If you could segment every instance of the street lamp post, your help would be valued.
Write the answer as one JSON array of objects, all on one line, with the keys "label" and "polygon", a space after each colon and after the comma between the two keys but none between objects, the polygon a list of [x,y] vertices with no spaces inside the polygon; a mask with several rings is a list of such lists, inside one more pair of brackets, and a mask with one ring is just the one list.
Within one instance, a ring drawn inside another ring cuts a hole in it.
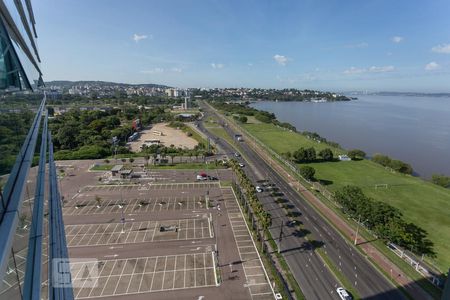
[{"label": "street lamp post", "polygon": [[[356,232],[354,241],[354,245],[357,245],[357,241],[358,237],[359,229],[361,222],[361,215],[359,215],[358,219]],[[367,221],[367,219],[363,222],[363,223]]]}]

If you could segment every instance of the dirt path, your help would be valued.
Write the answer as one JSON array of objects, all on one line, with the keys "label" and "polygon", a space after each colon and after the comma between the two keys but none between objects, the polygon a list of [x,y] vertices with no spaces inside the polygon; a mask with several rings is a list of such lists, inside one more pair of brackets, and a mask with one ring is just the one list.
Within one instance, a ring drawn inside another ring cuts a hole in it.
[{"label": "dirt path", "polygon": [[[138,152],[141,150],[141,146],[147,141],[152,140],[157,140],[163,145],[168,147],[172,145],[183,148],[193,149],[198,143],[194,138],[188,137],[186,133],[179,129],[169,127],[167,123],[158,123],[153,125],[151,129],[145,129],[140,132],[140,137],[136,141],[130,142],[131,150],[134,152]],[[156,134],[161,133],[162,135]]]}]

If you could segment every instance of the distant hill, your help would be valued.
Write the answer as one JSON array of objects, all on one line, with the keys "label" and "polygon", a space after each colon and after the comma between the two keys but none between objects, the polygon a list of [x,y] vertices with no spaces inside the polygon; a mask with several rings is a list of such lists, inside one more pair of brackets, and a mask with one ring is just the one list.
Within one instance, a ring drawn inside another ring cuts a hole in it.
[{"label": "distant hill", "polygon": [[419,96],[438,97],[450,97],[450,93],[428,93],[408,92],[388,92],[382,91],[384,92],[379,92],[371,93],[375,95],[390,96]]},{"label": "distant hill", "polygon": [[134,86],[154,88],[169,88],[169,86],[157,84],[136,84],[118,83],[114,82],[98,81],[75,81],[59,80],[55,80],[53,81],[48,81],[44,83],[48,86],[49,86],[53,85],[68,88],[78,85],[87,85],[108,86],[114,86],[129,87]]}]

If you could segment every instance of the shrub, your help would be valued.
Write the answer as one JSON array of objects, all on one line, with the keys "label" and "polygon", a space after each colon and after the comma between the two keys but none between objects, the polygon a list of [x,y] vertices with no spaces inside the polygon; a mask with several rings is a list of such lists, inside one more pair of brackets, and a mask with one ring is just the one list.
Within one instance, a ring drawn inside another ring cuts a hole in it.
[{"label": "shrub", "polygon": [[331,149],[327,148],[322,150],[317,154],[325,161],[332,161],[333,159],[333,153]]},{"label": "shrub", "polygon": [[351,149],[353,150],[349,150],[347,154],[352,160],[360,159],[364,159],[366,155],[367,154],[363,151],[358,149]]},{"label": "shrub", "polygon": [[441,186],[445,188],[450,188],[450,177],[442,174],[433,174],[432,177],[432,182],[437,185]]},{"label": "shrub", "polygon": [[313,167],[307,166],[301,166],[300,168],[300,172],[301,176],[308,180],[313,180],[314,178],[315,173],[315,169]]}]

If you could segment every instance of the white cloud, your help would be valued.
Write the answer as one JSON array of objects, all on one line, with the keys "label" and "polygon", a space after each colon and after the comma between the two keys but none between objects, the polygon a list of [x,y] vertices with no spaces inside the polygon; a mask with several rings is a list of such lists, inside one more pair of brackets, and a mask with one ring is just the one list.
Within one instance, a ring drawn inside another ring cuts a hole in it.
[{"label": "white cloud", "polygon": [[285,66],[289,60],[286,56],[282,55],[279,55],[277,54],[273,56],[273,59],[279,64],[283,66]]},{"label": "white cloud", "polygon": [[354,44],[350,44],[343,46],[346,48],[366,48],[370,45],[369,44],[365,42],[361,42],[361,43]]},{"label": "white cloud", "polygon": [[382,73],[391,72],[395,70],[395,67],[393,66],[372,66],[368,68],[360,68],[352,67],[344,71],[343,73],[347,75],[361,74],[366,73]]},{"label": "white cloud", "polygon": [[349,75],[365,73],[366,71],[366,69],[358,68],[354,67],[350,67],[350,68],[344,71],[343,73]]},{"label": "white cloud", "polygon": [[436,70],[440,68],[440,65],[435,62],[431,62],[425,65],[425,70],[430,71]]},{"label": "white cloud", "polygon": [[436,46],[431,49],[433,52],[446,54],[450,54],[450,44],[441,44]]},{"label": "white cloud", "polygon": [[220,63],[212,63],[210,64],[213,69],[222,69],[224,66],[224,64]]},{"label": "white cloud", "polygon": [[132,38],[136,43],[140,41],[148,38],[148,36],[146,35],[141,35],[134,33]]},{"label": "white cloud", "polygon": [[171,67],[171,71],[173,72],[180,73],[183,71],[182,68],[173,67],[172,69]]},{"label": "white cloud", "polygon": [[383,66],[379,67],[375,66],[373,66],[369,68],[369,72],[376,73],[381,73],[394,71],[394,66]]},{"label": "white cloud", "polygon": [[404,37],[399,36],[395,36],[391,38],[391,41],[394,43],[401,43],[404,39]]},{"label": "white cloud", "polygon": [[148,74],[163,73],[164,71],[164,69],[162,68],[152,68],[154,69],[146,70],[141,71],[141,73]]}]

